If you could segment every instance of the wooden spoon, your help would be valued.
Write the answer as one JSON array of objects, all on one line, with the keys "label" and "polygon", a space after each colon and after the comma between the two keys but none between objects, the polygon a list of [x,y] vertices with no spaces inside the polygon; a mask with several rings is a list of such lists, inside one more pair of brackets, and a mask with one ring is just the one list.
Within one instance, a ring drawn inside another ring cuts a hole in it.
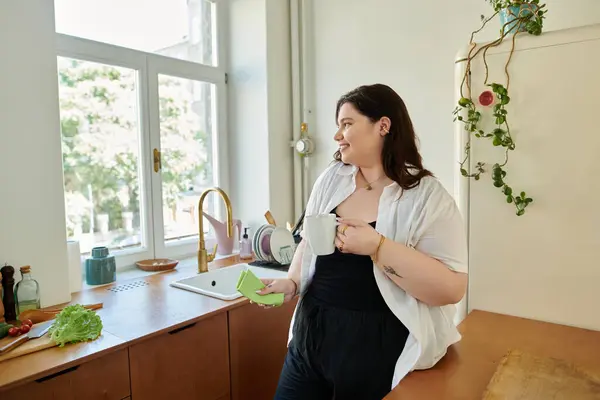
[{"label": "wooden spoon", "polygon": [[264,216],[265,216],[265,218],[269,224],[276,226],[276,222],[271,213],[269,210],[267,210]]},{"label": "wooden spoon", "polygon": [[[48,310],[26,310],[19,314],[18,318],[21,322],[26,319],[30,319],[34,324],[50,320],[56,317],[57,314],[61,312],[63,308]],[[103,303],[95,303],[97,304],[84,305],[83,307],[87,309],[94,310],[99,309],[103,307]]]}]

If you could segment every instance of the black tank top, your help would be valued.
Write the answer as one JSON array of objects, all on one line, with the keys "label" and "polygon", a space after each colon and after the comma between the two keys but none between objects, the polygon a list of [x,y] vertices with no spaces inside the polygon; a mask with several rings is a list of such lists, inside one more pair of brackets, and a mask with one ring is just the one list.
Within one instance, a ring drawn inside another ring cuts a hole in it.
[{"label": "black tank top", "polygon": [[[375,279],[372,259],[368,256],[343,253],[336,247],[335,252],[329,255],[317,257],[314,276],[306,294],[320,304],[340,308],[361,311],[380,311],[391,312],[381,294]],[[371,226],[375,227],[375,222],[370,222]]]}]

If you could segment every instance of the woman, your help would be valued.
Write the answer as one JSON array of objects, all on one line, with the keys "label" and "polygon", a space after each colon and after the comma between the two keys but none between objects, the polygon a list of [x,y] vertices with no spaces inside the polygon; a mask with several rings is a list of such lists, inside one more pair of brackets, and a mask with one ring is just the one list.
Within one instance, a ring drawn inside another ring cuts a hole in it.
[{"label": "woman", "polygon": [[460,337],[453,321],[457,304],[465,294],[467,282],[467,252],[462,220],[453,198],[422,164],[412,123],[402,99],[388,86],[377,84],[359,87],[340,98],[336,110],[337,131],[334,138],[339,147],[334,156],[335,162],[318,177],[310,196],[305,215],[335,212],[339,218],[335,254],[315,257],[306,237],[299,244],[286,279],[262,280],[268,286],[259,293],[284,292],[286,301],[301,295],[292,323],[291,338],[275,399],[383,399],[409,371],[432,367]]}]

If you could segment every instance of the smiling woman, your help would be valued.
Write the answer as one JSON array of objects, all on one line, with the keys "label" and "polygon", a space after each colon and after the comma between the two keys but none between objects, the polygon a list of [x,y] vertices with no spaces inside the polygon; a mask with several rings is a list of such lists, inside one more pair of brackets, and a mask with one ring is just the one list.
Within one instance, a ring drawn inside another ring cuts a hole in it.
[{"label": "smiling woman", "polygon": [[306,210],[306,215],[335,213],[339,219],[335,253],[319,256],[313,253],[309,237],[301,240],[286,279],[264,281],[270,286],[261,293],[284,292],[288,300],[300,293],[300,300],[292,325],[291,338],[276,397],[280,399],[330,399],[335,394],[336,399],[382,399],[411,370],[431,367],[445,354],[448,346],[461,338],[453,322],[457,304],[466,292],[467,252],[462,220],[454,200],[432,174],[424,168],[417,148],[416,137],[406,106],[397,93],[388,86],[377,84],[358,88],[340,97],[336,109],[337,132],[333,136],[339,147],[334,156],[335,162],[316,180]]},{"label": "smiling woman", "polygon": [[[407,109],[403,101],[393,90],[382,85],[374,85],[370,91],[377,92],[379,99],[369,98],[369,91],[365,89],[352,91],[341,97],[337,104],[336,115],[338,130],[334,138],[338,142],[339,148],[334,155],[334,159],[348,164],[359,165],[364,178],[365,169],[373,168],[379,164],[383,167],[383,174],[369,173],[381,179],[386,176],[406,189],[414,186],[425,176],[433,175],[423,167],[422,160],[417,148],[417,138]],[[413,173],[409,172],[410,167],[416,169]]]}]

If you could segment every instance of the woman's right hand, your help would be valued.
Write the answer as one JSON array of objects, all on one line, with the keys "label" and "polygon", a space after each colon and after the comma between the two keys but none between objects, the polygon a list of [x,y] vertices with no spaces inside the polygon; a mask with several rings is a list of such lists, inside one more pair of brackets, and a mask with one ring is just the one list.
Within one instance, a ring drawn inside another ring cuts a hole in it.
[{"label": "woman's right hand", "polygon": [[[297,288],[297,284],[291,279],[288,278],[284,279],[260,279],[266,287],[256,292],[260,295],[265,295],[271,293],[284,293],[284,303],[286,303],[293,299],[296,294]],[[267,307],[262,305],[260,306]]]}]

